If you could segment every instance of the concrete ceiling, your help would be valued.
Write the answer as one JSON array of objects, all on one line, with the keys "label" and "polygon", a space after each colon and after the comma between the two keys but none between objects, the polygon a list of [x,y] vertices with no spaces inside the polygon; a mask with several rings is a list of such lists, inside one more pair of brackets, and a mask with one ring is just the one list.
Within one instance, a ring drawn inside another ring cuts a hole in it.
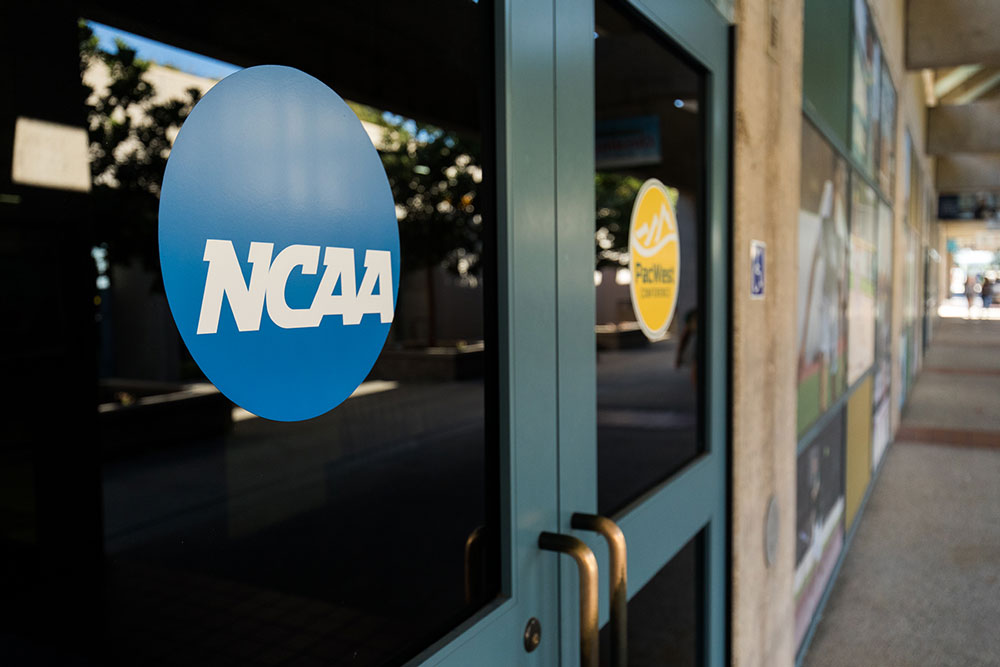
[{"label": "concrete ceiling", "polygon": [[942,193],[1000,191],[1000,36],[1000,0],[908,0],[906,19],[906,64],[910,70],[923,70],[928,95],[927,152],[937,158],[937,190]]},{"label": "concrete ceiling", "polygon": [[938,156],[955,153],[1000,153],[1000,100],[991,100],[958,105],[940,105],[929,110],[927,150],[929,154]]},{"label": "concrete ceiling", "polygon": [[952,153],[939,156],[937,160],[937,188],[940,193],[1000,192],[1000,153]]},{"label": "concrete ceiling", "polygon": [[1000,3],[995,0],[909,0],[906,22],[906,60],[909,69],[951,67],[978,63],[1000,67],[1000,39],[996,36],[1000,22]]}]

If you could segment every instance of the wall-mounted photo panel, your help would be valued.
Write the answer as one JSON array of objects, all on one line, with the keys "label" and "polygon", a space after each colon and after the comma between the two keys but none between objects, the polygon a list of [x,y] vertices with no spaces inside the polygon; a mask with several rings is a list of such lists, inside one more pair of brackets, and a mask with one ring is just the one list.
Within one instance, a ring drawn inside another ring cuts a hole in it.
[{"label": "wall-mounted photo panel", "polygon": [[881,97],[879,90],[881,67],[881,49],[865,0],[854,0],[854,45],[853,54],[851,150],[853,155],[863,166],[867,173],[874,174],[877,169],[879,120]]},{"label": "wall-mounted photo panel", "polygon": [[883,401],[876,406],[873,417],[872,452],[871,460],[873,473],[878,467],[887,448],[891,438],[890,406],[891,402],[887,394]]},{"label": "wall-mounted photo panel", "polygon": [[844,161],[809,122],[803,122],[802,169],[799,220],[798,358],[798,433],[802,434],[843,393],[846,374],[846,252],[847,242],[848,170]]},{"label": "wall-mounted photo panel", "polygon": [[874,401],[876,405],[888,396],[891,382],[891,328],[892,294],[893,220],[892,208],[880,201],[878,213],[877,244],[875,346],[875,362],[876,366],[874,392]]},{"label": "wall-mounted photo panel", "polygon": [[800,645],[832,573],[843,545],[844,487],[843,449],[844,437],[844,414],[841,410],[799,455],[797,465],[796,558],[794,585],[796,602],[795,621],[796,646]]},{"label": "wall-mounted photo panel", "polygon": [[845,486],[845,530],[849,530],[858,516],[871,478],[871,472],[873,424],[872,402],[873,390],[873,379],[868,375],[849,396],[846,403]]},{"label": "wall-mounted photo panel", "polygon": [[848,386],[853,385],[873,365],[875,350],[875,273],[878,200],[875,191],[860,178],[854,178],[852,185],[852,209],[849,253],[848,328],[848,359],[847,380]]},{"label": "wall-mounted photo panel", "polygon": [[895,177],[896,145],[896,95],[886,63],[883,61],[881,69],[881,79],[879,87],[881,99],[879,121],[880,125],[878,149],[878,183],[883,193],[891,199],[894,191]]}]

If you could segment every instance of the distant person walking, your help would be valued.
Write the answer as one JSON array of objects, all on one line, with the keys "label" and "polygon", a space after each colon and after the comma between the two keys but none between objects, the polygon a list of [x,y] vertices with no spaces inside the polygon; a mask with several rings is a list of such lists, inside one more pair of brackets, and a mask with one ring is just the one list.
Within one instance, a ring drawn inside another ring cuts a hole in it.
[{"label": "distant person walking", "polygon": [[988,277],[984,276],[982,285],[981,286],[981,296],[984,310],[990,308],[992,303],[994,286],[993,282]]},{"label": "distant person walking", "polygon": [[967,278],[965,286],[965,293],[968,305],[968,316],[971,316],[971,311],[975,294],[975,280],[970,274]]}]

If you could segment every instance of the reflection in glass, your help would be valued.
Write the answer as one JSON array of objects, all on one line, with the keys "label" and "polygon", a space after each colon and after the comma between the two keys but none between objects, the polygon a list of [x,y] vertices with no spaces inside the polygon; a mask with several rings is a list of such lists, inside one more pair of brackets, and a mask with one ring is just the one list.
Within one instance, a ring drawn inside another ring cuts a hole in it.
[{"label": "reflection in glass", "polygon": [[[638,19],[602,1],[595,3],[596,171],[595,283],[596,291],[598,486],[598,512],[609,516],[682,467],[702,450],[700,435],[699,339],[700,261],[702,229],[700,200],[704,165],[703,77]],[[631,301],[628,245],[631,210],[641,185],[652,177],[665,184],[676,210],[680,256],[675,314],[664,339],[650,342],[638,325]]]},{"label": "reflection in glass", "polygon": [[[492,7],[485,1],[436,11],[392,2],[338,10],[322,31],[290,31],[264,14],[246,13],[239,29],[208,37],[184,21],[165,29],[145,5],[131,5],[122,21],[153,38],[162,30],[208,52],[243,53],[244,64],[275,60],[304,69],[345,96],[378,149],[393,191],[401,239],[402,274],[393,328],[368,379],[339,408],[307,422],[272,423],[233,406],[199,373],[174,328],[159,279],[155,221],[160,181],[172,140],[195,102],[216,81],[145,60],[135,47],[100,43],[85,21],[80,24],[81,75],[90,92],[88,99],[96,227],[92,244],[98,347],[103,566],[85,574],[97,592],[92,601],[95,645],[68,646],[58,663],[134,664],[401,664],[436,641],[499,593],[494,263],[492,140]],[[461,19],[463,27],[421,46],[425,61],[453,73],[445,87],[388,69],[387,62],[405,62],[415,34],[432,34],[445,21]],[[74,502],[51,488],[45,502],[55,505]],[[253,30],[267,28],[267,44],[254,38]]]},{"label": "reflection in glass", "polygon": [[846,326],[847,174],[846,164],[809,122],[803,121],[802,168],[799,220],[798,358],[798,431],[800,435],[843,393],[846,374]]}]

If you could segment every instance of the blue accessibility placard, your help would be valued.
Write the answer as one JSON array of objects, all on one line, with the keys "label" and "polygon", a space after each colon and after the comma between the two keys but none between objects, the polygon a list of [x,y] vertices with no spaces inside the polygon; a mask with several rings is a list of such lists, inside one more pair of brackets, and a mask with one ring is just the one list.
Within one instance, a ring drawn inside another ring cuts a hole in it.
[{"label": "blue accessibility placard", "polygon": [[752,299],[765,299],[765,293],[766,243],[754,240],[751,243],[751,282],[750,295]]},{"label": "blue accessibility placard", "polygon": [[400,267],[399,236],[392,193],[379,156],[357,116],[331,88],[297,69],[263,65],[240,71],[217,83],[192,110],[175,141],[166,167],[159,208],[160,259],[167,298],[182,339],[202,371],[232,401],[254,414],[279,421],[303,420],[323,414],[343,402],[368,375],[386,340],[395,309]]}]

